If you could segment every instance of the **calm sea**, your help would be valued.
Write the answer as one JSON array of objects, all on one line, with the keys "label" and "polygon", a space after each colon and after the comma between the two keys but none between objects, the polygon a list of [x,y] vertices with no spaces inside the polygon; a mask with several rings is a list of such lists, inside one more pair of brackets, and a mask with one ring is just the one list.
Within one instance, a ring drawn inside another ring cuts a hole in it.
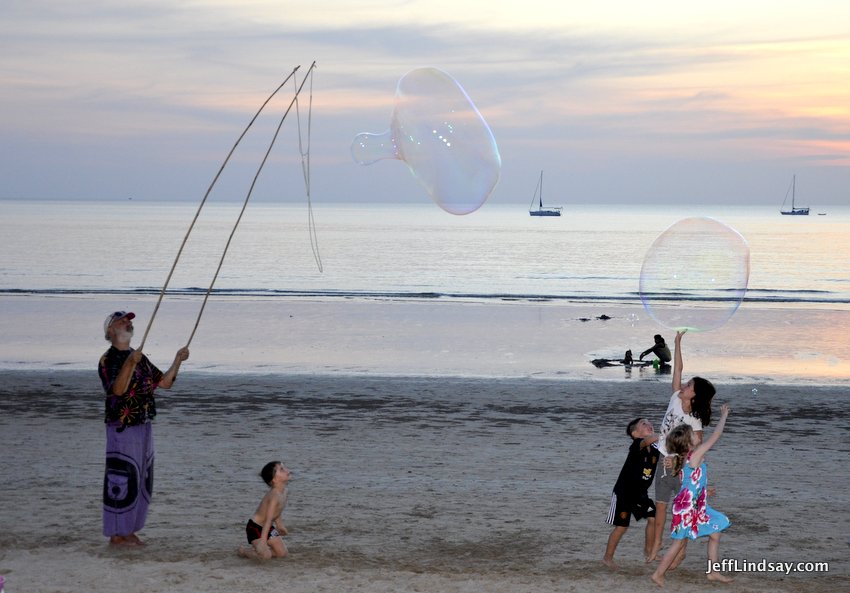
[{"label": "calm sea", "polygon": [[[306,205],[250,204],[234,236],[215,287],[221,293],[258,295],[421,298],[613,300],[639,303],[638,288],[642,262],[654,240],[672,224],[691,216],[712,216],[737,230],[750,244],[751,271],[746,301],[800,307],[848,307],[850,297],[850,209],[832,207],[825,216],[781,217],[776,208],[633,206],[579,206],[566,210],[561,218],[531,218],[523,206],[486,206],[467,216],[453,216],[432,205],[365,205],[321,204],[314,207],[321,271],[311,248]],[[38,201],[0,201],[0,292],[71,293],[158,293],[198,207],[197,203]],[[238,203],[209,203],[203,208],[168,288],[177,294],[207,290],[241,207]]]}]

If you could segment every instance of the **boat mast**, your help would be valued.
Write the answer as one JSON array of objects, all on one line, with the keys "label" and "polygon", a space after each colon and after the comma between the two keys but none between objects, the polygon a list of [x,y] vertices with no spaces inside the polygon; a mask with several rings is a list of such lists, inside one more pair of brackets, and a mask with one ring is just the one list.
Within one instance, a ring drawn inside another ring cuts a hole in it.
[{"label": "boat mast", "polygon": [[543,182],[543,170],[541,170],[539,184],[540,188],[539,199],[539,206],[542,211],[542,207],[543,208],[542,204]]},{"label": "boat mast", "polygon": [[795,173],[792,177],[792,213],[795,209],[795,183],[796,177]]}]

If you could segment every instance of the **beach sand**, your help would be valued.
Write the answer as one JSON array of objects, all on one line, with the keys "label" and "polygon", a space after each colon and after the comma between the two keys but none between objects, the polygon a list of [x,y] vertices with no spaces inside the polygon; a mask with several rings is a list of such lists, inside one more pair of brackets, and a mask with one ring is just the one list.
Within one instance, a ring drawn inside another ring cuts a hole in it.
[{"label": "beach sand", "polygon": [[[562,379],[304,374],[203,373],[186,366],[173,390],[160,392],[154,429],[157,454],[154,502],[142,535],[149,545],[138,549],[111,549],[101,534],[100,509],[104,439],[101,390],[95,370],[0,370],[0,573],[6,577],[6,593],[112,592],[441,592],[576,592],[657,590],[642,556],[643,523],[633,524],[616,551],[621,570],[611,571],[600,563],[610,528],[605,522],[611,491],[630,444],[623,428],[635,416],[645,416],[658,425],[670,396],[669,381],[618,381]],[[710,504],[729,515],[732,525],[721,540],[721,558],[755,562],[828,562],[828,573],[739,572],[729,587],[705,582],[705,543],[692,542],[685,563],[666,577],[669,591],[831,592],[845,589],[848,579],[847,469],[850,465],[850,425],[845,386],[765,385],[754,395],[746,383],[718,383],[717,403],[728,402],[733,408],[726,431],[708,459],[709,481],[719,492]],[[261,564],[237,557],[233,550],[244,543],[244,525],[266,488],[257,475],[264,462],[281,458],[294,473],[285,518],[290,558]]]}]

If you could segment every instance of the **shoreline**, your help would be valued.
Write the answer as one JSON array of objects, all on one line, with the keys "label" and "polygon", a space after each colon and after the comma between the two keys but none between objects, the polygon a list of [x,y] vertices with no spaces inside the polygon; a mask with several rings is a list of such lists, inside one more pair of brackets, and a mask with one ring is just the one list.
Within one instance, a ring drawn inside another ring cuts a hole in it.
[{"label": "shoreline", "polygon": [[[496,303],[351,299],[328,300],[227,298],[209,300],[184,370],[215,373],[258,373],[556,379],[583,380],[668,381],[646,369],[596,368],[590,362],[596,358],[621,358],[627,348],[636,353],[651,345],[654,333],[661,333],[672,343],[673,333],[653,322],[640,307],[618,304],[501,302]],[[753,384],[843,385],[850,379],[850,363],[845,340],[850,331],[850,311],[813,309],[802,311],[774,308],[741,308],[727,324],[714,331],[688,334],[684,340],[686,373],[703,375],[721,383]],[[0,305],[5,312],[0,322],[0,369],[92,368],[106,347],[99,330],[105,311],[133,310],[137,313],[135,346],[139,344],[157,299],[151,295],[87,297],[71,296],[44,296],[14,297],[0,295]],[[164,365],[191,332],[200,302],[198,297],[172,297],[162,302],[144,351],[157,365]]]}]

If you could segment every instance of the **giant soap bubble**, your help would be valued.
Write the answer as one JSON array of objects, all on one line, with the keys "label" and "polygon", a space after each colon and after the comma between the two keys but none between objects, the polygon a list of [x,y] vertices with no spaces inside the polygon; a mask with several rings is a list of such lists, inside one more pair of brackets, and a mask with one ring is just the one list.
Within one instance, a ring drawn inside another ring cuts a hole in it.
[{"label": "giant soap bubble", "polygon": [[382,134],[361,133],[355,137],[351,149],[354,160],[363,166],[382,159],[393,158],[403,160],[439,207],[453,214],[467,214],[479,208],[491,194],[499,179],[501,160],[493,134],[485,121],[461,86],[449,74],[434,68],[421,68],[409,72],[398,83],[390,128]]},{"label": "giant soap bubble", "polygon": [[734,229],[712,218],[695,217],[683,219],[671,226],[658,237],[647,252],[642,266],[640,280],[640,297],[648,313],[663,326],[675,330],[706,331],[720,327],[736,312],[746,293],[749,275],[749,248],[745,239]]}]

